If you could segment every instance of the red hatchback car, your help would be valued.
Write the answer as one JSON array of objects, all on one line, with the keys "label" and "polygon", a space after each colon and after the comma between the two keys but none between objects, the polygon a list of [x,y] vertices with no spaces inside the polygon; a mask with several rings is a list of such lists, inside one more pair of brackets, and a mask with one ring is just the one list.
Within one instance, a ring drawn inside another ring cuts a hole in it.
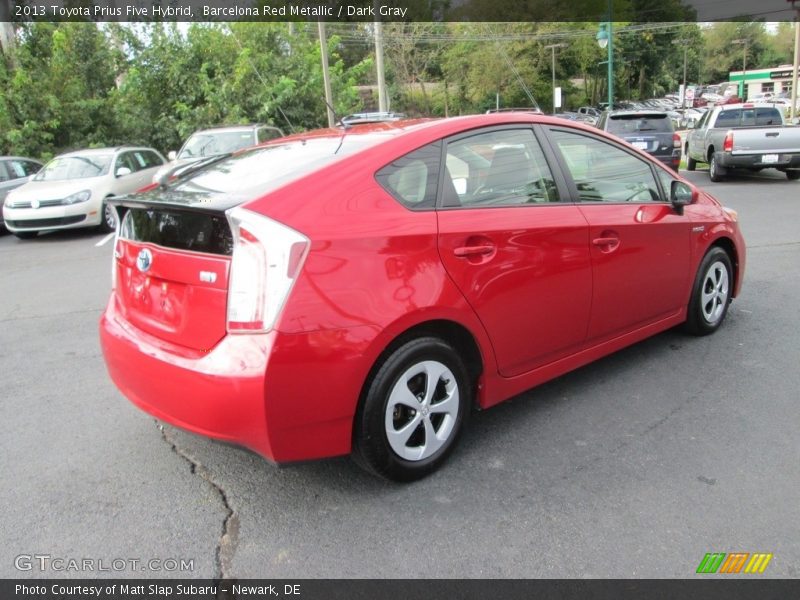
[{"label": "red hatchback car", "polygon": [[224,157],[144,193],[115,200],[121,219],[114,253],[113,290],[100,326],[103,351],[112,380],[131,401],[153,416],[196,433],[243,445],[279,464],[351,453],[361,465],[380,476],[408,482],[436,470],[451,452],[473,407],[486,408],[589,362],[679,324],[700,336],[717,330],[742,282],[746,252],[735,213],[638,150],[594,128],[539,115],[505,113],[436,120],[404,121],[300,134]]}]

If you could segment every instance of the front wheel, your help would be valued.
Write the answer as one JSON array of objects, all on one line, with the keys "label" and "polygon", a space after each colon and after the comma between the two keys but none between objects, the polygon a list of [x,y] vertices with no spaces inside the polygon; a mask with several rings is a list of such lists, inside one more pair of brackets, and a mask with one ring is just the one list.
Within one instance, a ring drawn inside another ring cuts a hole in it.
[{"label": "front wheel", "polygon": [[697,161],[690,157],[687,152],[686,156],[687,158],[687,170],[690,171],[695,171],[697,165]]},{"label": "front wheel", "polygon": [[353,456],[358,464],[373,473],[391,480],[405,482],[417,480],[436,470],[446,459],[454,447],[463,428],[472,404],[472,387],[463,361],[453,348],[441,339],[430,337],[421,337],[405,343],[384,359],[368,386],[356,416],[353,444]]},{"label": "front wheel", "polygon": [[116,212],[112,206],[107,202],[108,198],[103,201],[102,210],[102,219],[98,229],[103,232],[114,232],[116,229]]},{"label": "front wheel", "polygon": [[730,258],[722,248],[714,247],[705,255],[698,270],[688,308],[688,314],[685,328],[691,334],[701,336],[711,334],[720,327],[725,317],[732,298],[733,268]]}]

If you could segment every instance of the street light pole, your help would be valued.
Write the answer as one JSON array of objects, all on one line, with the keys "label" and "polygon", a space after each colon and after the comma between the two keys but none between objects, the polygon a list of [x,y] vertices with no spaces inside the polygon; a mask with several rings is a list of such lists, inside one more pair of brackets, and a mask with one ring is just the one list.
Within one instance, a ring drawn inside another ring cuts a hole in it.
[{"label": "street light pole", "polygon": [[790,119],[792,123],[798,114],[797,106],[798,98],[798,71],[800,68],[800,0],[791,0],[792,7],[796,9],[795,30],[794,55],[793,65],[792,86],[791,106],[790,111]]},{"label": "street light pole", "polygon": [[550,49],[552,53],[552,103],[553,109],[552,113],[555,114],[556,110],[556,101],[555,92],[556,88],[555,71],[555,49],[558,48],[566,47],[568,44],[560,43],[544,46],[544,50]]},{"label": "street light pole", "polygon": [[749,41],[748,37],[747,38],[732,40],[731,44],[743,45],[744,48],[743,53],[742,80],[741,93],[740,97],[742,101],[746,101],[747,92],[746,85],[746,64],[747,52]]},{"label": "street light pole", "polygon": [[600,29],[596,35],[596,39],[600,48],[607,48],[608,53],[607,58],[607,68],[608,106],[608,110],[613,110],[613,35],[613,9],[612,0],[608,0],[608,21],[600,24]]}]

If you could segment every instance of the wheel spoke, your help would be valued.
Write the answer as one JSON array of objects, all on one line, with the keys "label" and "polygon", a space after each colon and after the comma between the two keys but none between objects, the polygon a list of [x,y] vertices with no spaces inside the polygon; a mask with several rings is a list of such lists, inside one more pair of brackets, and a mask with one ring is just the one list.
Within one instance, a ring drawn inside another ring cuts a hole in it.
[{"label": "wheel spoke", "polygon": [[429,418],[423,420],[425,432],[425,442],[422,448],[422,453],[421,458],[426,458],[434,453],[443,445],[447,438],[447,435],[444,435],[442,440],[438,437]]},{"label": "wheel spoke", "polygon": [[407,377],[403,377],[395,386],[390,396],[387,408],[387,411],[392,412],[397,405],[402,405],[417,410],[420,406],[420,402],[412,393],[408,387]]},{"label": "wheel spoke", "polygon": [[453,390],[449,391],[447,397],[441,401],[431,405],[429,408],[431,413],[442,413],[454,415],[457,414],[459,402],[458,391],[456,387]]},{"label": "wheel spoke", "polygon": [[399,429],[395,431],[393,424],[387,426],[387,436],[393,449],[405,458],[404,453],[415,450],[406,446],[409,439],[417,428],[422,418],[421,414],[417,413],[410,421]]},{"label": "wheel spoke", "polygon": [[[422,404],[427,406],[430,405],[434,398],[435,392],[440,381],[445,374],[450,374],[449,370],[442,364],[437,362],[429,361],[424,364],[426,376],[426,386],[425,395]],[[448,379],[452,378],[452,374],[445,378],[447,378]]]}]

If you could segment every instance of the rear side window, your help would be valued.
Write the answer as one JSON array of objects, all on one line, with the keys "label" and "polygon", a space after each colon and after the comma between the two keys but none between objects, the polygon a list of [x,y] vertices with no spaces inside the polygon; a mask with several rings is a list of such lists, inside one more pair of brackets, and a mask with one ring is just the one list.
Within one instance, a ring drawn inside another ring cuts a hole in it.
[{"label": "rear side window", "polygon": [[408,208],[415,209],[435,208],[438,183],[438,174],[441,157],[441,142],[436,142],[414,151],[390,163],[376,173],[376,179],[395,199]]},{"label": "rear side window", "polygon": [[222,255],[232,255],[233,239],[227,219],[223,216],[205,213],[196,212],[131,208],[125,213],[120,230],[120,237],[137,242],[152,243],[163,247]]},{"label": "rear side window", "polygon": [[645,133],[671,133],[673,129],[671,121],[666,114],[654,114],[652,115],[616,115],[609,118],[607,127],[607,131],[619,135]]}]

